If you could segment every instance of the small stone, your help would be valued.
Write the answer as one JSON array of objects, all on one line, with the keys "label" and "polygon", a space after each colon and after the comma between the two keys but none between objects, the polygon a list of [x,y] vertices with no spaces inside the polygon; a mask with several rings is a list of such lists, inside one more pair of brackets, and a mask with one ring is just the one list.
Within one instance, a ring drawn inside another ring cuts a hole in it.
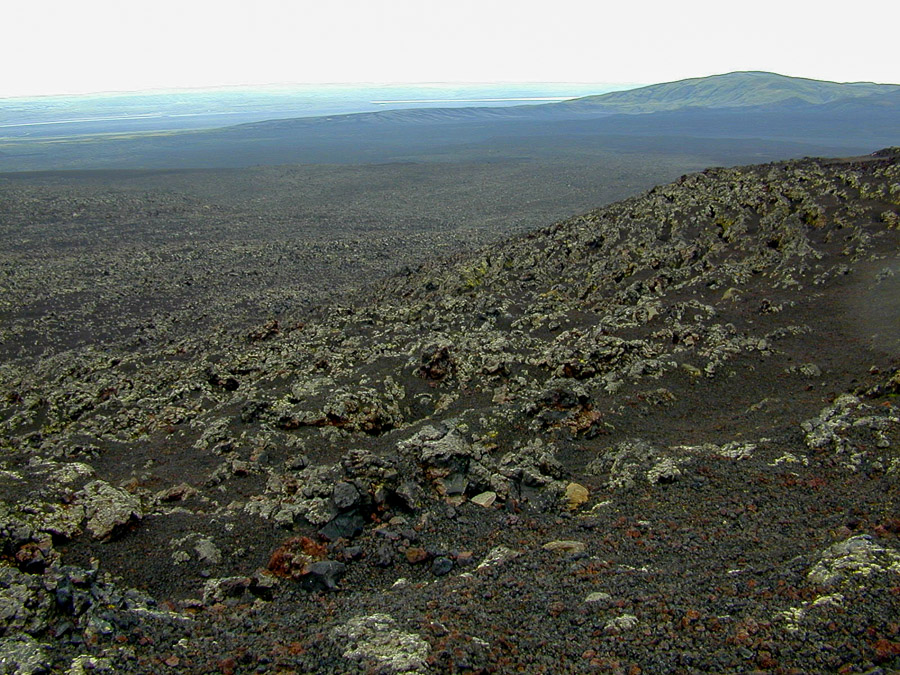
[{"label": "small stone", "polygon": [[418,510],[421,506],[423,498],[422,490],[418,483],[410,480],[403,483],[395,490],[395,494],[404,502],[406,507],[412,510]]},{"label": "small stone", "polygon": [[360,559],[363,555],[363,551],[362,547],[358,546],[348,546],[343,551],[343,556],[345,560],[351,561]]},{"label": "small stone", "polygon": [[639,620],[635,616],[628,614],[624,614],[607,622],[604,627],[604,630],[609,633],[618,633],[623,631],[630,630],[637,626]]},{"label": "small stone", "polygon": [[250,586],[253,581],[248,577],[227,577],[223,578],[210,579],[204,584],[203,593],[203,601],[205,605],[210,605],[224,601],[229,598],[240,598]]},{"label": "small stone", "polygon": [[583,542],[574,540],[555,540],[542,545],[544,550],[568,554],[577,554],[585,552],[586,547]]},{"label": "small stone", "polygon": [[16,553],[15,558],[18,568],[27,573],[38,574],[43,572],[46,567],[53,552],[52,547],[49,540],[42,546],[32,542],[25,545]]},{"label": "small stone", "polygon": [[197,494],[197,490],[191,486],[185,483],[177,485],[161,491],[156,494],[156,500],[163,503],[167,502],[184,501]]},{"label": "small stone", "polygon": [[363,531],[365,524],[365,520],[362,515],[355,511],[345,513],[341,513],[332,519],[323,527],[318,530],[319,534],[330,541],[335,541],[341,538],[346,539],[351,539],[359,534]]},{"label": "small stone", "polygon": [[417,564],[423,562],[428,559],[428,553],[423,548],[417,547],[411,547],[406,550],[405,554],[407,561],[411,564]]},{"label": "small stone", "polygon": [[301,454],[295,456],[290,459],[288,463],[288,467],[293,470],[301,470],[305,468],[309,465],[309,460],[306,455]]},{"label": "small stone", "polygon": [[612,597],[610,594],[603,592],[592,592],[586,597],[584,602],[589,604],[600,603],[607,603],[611,601]]},{"label": "small stone", "polygon": [[587,488],[577,483],[571,482],[566,487],[565,497],[569,510],[575,511],[589,500],[589,492]]},{"label": "small stone", "polygon": [[453,507],[458,507],[465,503],[465,494],[456,494],[454,495],[449,495],[444,497],[444,500],[447,505]]},{"label": "small stone", "polygon": [[385,568],[390,567],[394,564],[394,551],[389,542],[385,541],[385,542],[380,543],[376,549],[374,557],[374,564],[379,567]]},{"label": "small stone", "polygon": [[468,485],[468,480],[465,474],[461,473],[455,473],[441,481],[441,486],[445,494],[449,496],[463,495]]},{"label": "small stone", "polygon": [[343,510],[349,509],[357,505],[360,499],[360,495],[356,487],[352,484],[344,481],[340,481],[335,484],[332,494],[332,500],[334,504],[338,509]]},{"label": "small stone", "polygon": [[303,587],[308,590],[333,590],[337,589],[337,581],[346,573],[346,565],[337,561],[329,560],[324,560],[310,564],[306,568],[306,573],[302,576],[300,580]]},{"label": "small stone", "polygon": [[211,540],[205,538],[199,540],[196,544],[194,548],[199,558],[200,562],[213,565],[219,565],[222,561],[222,556],[221,552],[214,544]]},{"label": "small stone", "polygon": [[675,461],[670,458],[663,458],[654,465],[647,473],[647,479],[650,483],[657,484],[671,484],[682,474]]},{"label": "small stone", "polygon": [[689,375],[694,378],[698,378],[702,376],[702,371],[698,368],[690,364],[686,363],[682,363],[681,368]]},{"label": "small stone", "polygon": [[272,600],[272,595],[278,583],[278,579],[266,569],[260,568],[252,575],[251,580],[250,590],[253,595],[268,600]]},{"label": "small stone", "polygon": [[431,571],[436,576],[443,576],[449,573],[453,567],[453,561],[447,557],[443,556],[439,556],[432,561]]},{"label": "small stone", "polygon": [[474,556],[473,552],[469,551],[460,551],[455,554],[456,565],[461,566],[468,566],[474,562]]},{"label": "small stone", "polygon": [[477,567],[477,569],[481,569],[501,564],[513,559],[521,555],[520,551],[513,550],[501,545],[492,549]]},{"label": "small stone", "polygon": [[497,493],[492,491],[486,491],[471,498],[471,502],[481,507],[488,508],[493,505],[497,498]]}]

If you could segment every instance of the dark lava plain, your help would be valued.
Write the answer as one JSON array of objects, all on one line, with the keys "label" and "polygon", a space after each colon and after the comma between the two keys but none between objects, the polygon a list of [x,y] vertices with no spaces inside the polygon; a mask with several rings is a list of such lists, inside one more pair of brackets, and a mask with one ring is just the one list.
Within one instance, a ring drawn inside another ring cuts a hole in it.
[{"label": "dark lava plain", "polygon": [[[502,175],[474,166],[297,167],[211,172],[4,176],[0,181],[3,219],[0,396],[0,668],[7,672],[260,673],[699,673],[888,673],[900,669],[900,371],[900,150],[859,157],[704,170],[590,212],[651,175],[643,170],[592,183],[586,166],[560,164],[541,174],[505,163]],[[551,190],[553,177],[573,192]]]},{"label": "dark lava plain", "polygon": [[[0,355],[5,361],[49,356],[73,349],[101,346],[132,350],[148,343],[234,331],[303,312],[332,298],[350,301],[376,279],[447,256],[459,254],[633,194],[714,162],[744,161],[754,153],[731,142],[721,149],[692,147],[690,151],[624,153],[592,149],[584,155],[537,157],[534,144],[517,159],[515,148],[504,150],[496,160],[466,160],[456,156],[450,161],[403,162],[363,165],[294,165],[240,169],[190,170],[74,171],[0,174]],[[771,153],[788,153],[792,149],[779,144]]]}]

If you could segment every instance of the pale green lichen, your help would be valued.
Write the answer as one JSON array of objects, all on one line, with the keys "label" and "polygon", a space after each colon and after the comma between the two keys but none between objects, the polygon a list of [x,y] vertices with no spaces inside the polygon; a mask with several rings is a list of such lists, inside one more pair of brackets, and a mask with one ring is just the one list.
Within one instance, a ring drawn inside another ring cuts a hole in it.
[{"label": "pale green lichen", "polygon": [[900,553],[893,549],[876,544],[869,535],[859,535],[835,544],[824,551],[818,563],[814,565],[807,575],[808,580],[814,583],[826,585],[834,585],[864,578],[876,573],[887,573],[900,574]]},{"label": "pale green lichen", "polygon": [[426,660],[430,651],[430,644],[417,634],[401,631],[392,617],[382,612],[370,615],[355,617],[333,631],[332,638],[347,647],[343,653],[344,658],[355,660],[373,661],[380,672],[403,674],[424,672],[426,668]]}]

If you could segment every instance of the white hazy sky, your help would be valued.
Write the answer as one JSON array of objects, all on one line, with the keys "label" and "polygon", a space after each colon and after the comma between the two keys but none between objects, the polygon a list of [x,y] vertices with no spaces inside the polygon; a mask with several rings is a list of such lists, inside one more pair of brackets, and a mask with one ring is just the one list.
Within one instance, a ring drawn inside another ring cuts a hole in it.
[{"label": "white hazy sky", "polygon": [[292,0],[10,0],[4,7],[0,35],[0,96],[13,96],[272,83],[377,82],[609,82],[652,83],[740,70],[765,70],[818,79],[900,83],[900,55],[894,35],[900,22],[900,1],[870,0],[859,2],[764,0],[737,3],[726,0],[669,0],[665,2],[582,0]]}]

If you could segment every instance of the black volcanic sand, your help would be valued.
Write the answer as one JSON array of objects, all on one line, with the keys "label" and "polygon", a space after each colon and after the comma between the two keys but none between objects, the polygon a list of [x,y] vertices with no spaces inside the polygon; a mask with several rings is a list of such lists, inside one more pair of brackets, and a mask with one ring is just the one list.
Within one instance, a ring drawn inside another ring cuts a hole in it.
[{"label": "black volcanic sand", "polygon": [[[354,297],[239,329],[157,332],[141,343],[77,340],[38,359],[21,332],[0,373],[0,498],[0,661],[9,672],[338,672],[887,673],[900,669],[900,410],[900,257],[900,150],[865,157],[707,170],[618,203],[447,261],[426,261],[382,282],[358,286]],[[71,302],[90,301],[92,288],[79,281]],[[48,307],[34,306],[32,322],[48,322]],[[25,328],[24,308],[3,308]],[[7,285],[33,283],[7,272]]]}]

